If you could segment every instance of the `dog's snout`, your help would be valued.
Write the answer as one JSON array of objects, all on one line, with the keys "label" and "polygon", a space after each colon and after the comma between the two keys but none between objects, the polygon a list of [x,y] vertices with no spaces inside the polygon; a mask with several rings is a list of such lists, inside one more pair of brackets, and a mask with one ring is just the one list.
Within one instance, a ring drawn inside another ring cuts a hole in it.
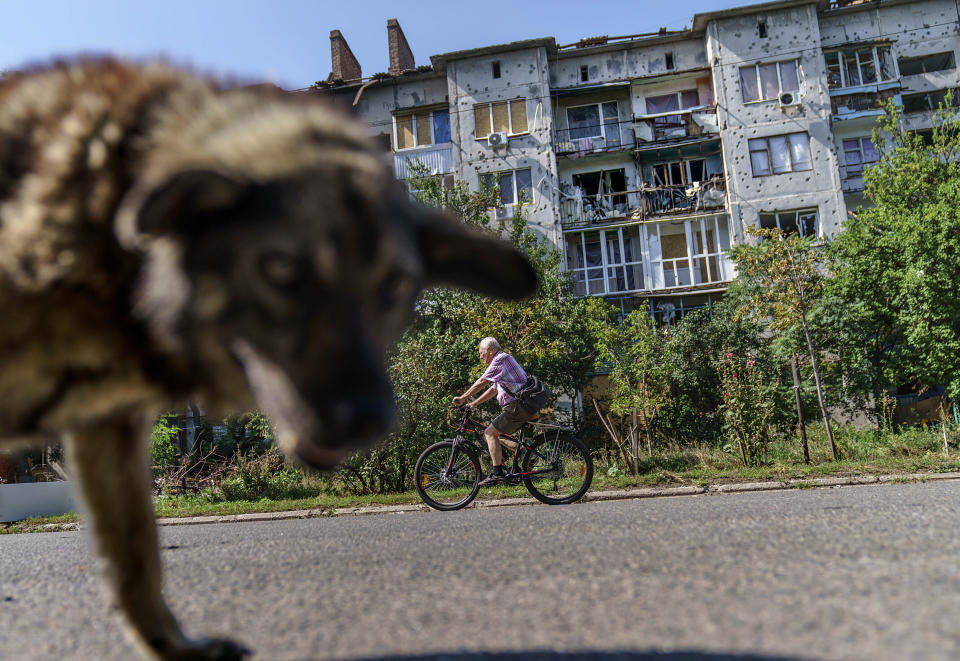
[{"label": "dog's snout", "polygon": [[361,397],[340,400],[332,406],[328,421],[334,434],[330,441],[342,445],[350,445],[365,444],[378,440],[378,436],[386,433],[392,423],[394,415],[394,405],[389,399],[373,397]]}]

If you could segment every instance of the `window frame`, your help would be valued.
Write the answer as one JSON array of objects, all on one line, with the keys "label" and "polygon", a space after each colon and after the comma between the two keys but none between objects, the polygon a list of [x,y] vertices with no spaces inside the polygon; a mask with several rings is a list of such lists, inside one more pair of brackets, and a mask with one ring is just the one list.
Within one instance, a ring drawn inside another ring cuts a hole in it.
[{"label": "window frame", "polygon": [[[498,185],[500,189],[501,204],[505,207],[509,207],[518,204],[519,194],[517,183],[517,173],[525,171],[530,172],[530,192],[529,199],[524,199],[523,205],[534,204],[534,200],[533,171],[533,167],[526,167],[490,172],[480,173],[479,178],[482,185],[492,187],[492,178],[499,175],[500,179]],[[503,202],[503,189],[502,184],[505,175],[510,175],[511,183],[511,202]],[[489,180],[491,184],[485,182]]]},{"label": "window frame", "polygon": [[[812,156],[809,133],[803,132],[794,132],[794,133],[774,135],[748,139],[748,155],[750,156],[752,176],[757,177],[772,176],[791,173],[808,171],[813,169]],[[787,153],[789,157],[790,165],[790,169],[779,172],[774,172],[774,162],[772,153],[770,147],[770,139],[785,138],[788,146]],[[808,159],[809,167],[801,168],[795,167],[791,136],[800,135],[806,137],[806,151]],[[765,173],[757,174],[753,159],[753,153],[760,153],[762,150],[766,155],[769,172]],[[754,143],[763,141],[766,145],[764,150],[757,149],[753,149]]]},{"label": "window frame", "polygon": [[[741,97],[744,105],[757,104],[777,100],[780,94],[787,92],[791,92],[802,93],[803,85],[802,69],[799,57],[794,59],[782,60],[771,62],[758,62],[752,65],[741,66],[738,69],[740,77]],[[763,97],[762,85],[760,77],[760,66],[776,65],[778,90],[775,96],[767,98]],[[743,74],[745,69],[754,69],[755,80],[758,98],[753,100],[748,101],[745,97],[745,91],[743,83]],[[794,63],[796,68],[797,86],[796,90],[788,90],[783,88],[783,83],[782,64]]]},{"label": "window frame", "polygon": [[[787,234],[791,233],[782,229],[780,220],[782,216],[793,215],[793,219],[796,225],[798,234],[802,237],[810,236],[819,239],[821,227],[819,215],[819,209],[816,207],[806,207],[802,208],[765,212],[761,211],[758,215],[758,227],[763,228],[763,217],[773,217],[775,228]],[[801,215],[814,215],[814,225],[812,234],[805,234],[801,232]]]},{"label": "window frame", "polygon": [[[529,118],[527,117],[526,106],[527,99],[523,97],[518,98],[478,103],[473,106],[475,119],[478,108],[487,107],[490,132],[484,135],[476,135],[477,131],[476,122],[474,128],[475,140],[486,140],[490,134],[498,132],[493,130],[494,122],[493,109],[493,105],[500,103],[507,103],[508,136],[513,136],[529,134]],[[524,118],[527,124],[527,128],[522,131],[513,131],[513,113],[512,106],[516,103],[521,103],[523,108]]]},{"label": "window frame", "polygon": [[[917,56],[903,57],[897,59],[897,66],[902,76],[920,75],[942,71],[947,71],[957,68],[956,57],[955,51],[951,50],[946,51]],[[944,68],[927,70],[923,64],[924,61],[946,55],[950,55],[952,66],[948,66]],[[921,71],[916,73],[903,73],[903,67],[900,65],[905,62],[910,63],[917,63],[921,65]]]},{"label": "window frame", "polygon": [[[835,49],[823,51],[824,63],[827,74],[827,81],[828,91],[839,90],[887,83],[900,78],[899,66],[891,45],[875,46],[856,48]],[[863,73],[860,56],[862,51],[870,50],[872,57],[872,63],[876,76],[876,81],[863,83]],[[846,80],[847,74],[846,57],[852,53],[856,62],[859,81],[855,85]],[[840,81],[839,85],[834,86],[830,84],[830,56],[837,56],[835,66],[839,67]],[[881,78],[883,71],[879,54],[881,50],[886,50],[888,58],[892,70],[890,77],[885,79]]]},{"label": "window frame", "polygon": [[[623,136],[619,135],[621,122],[620,117],[620,107],[618,101],[611,100],[565,107],[565,111],[567,123],[567,131],[568,139],[572,141],[575,140],[601,138],[607,141],[606,128],[606,124],[604,113],[604,106],[613,104],[617,111],[616,125],[618,133],[616,137],[616,143],[620,144]],[[598,115],[600,135],[582,136],[573,138],[570,134],[573,129],[571,129],[569,111],[589,107],[595,107],[597,111]]]},{"label": "window frame", "polygon": [[[449,130],[449,109],[442,109],[438,108],[430,111],[423,111],[403,112],[397,113],[392,116],[393,133],[392,138],[393,152],[401,152],[436,145],[452,143],[452,138],[446,142],[442,143],[436,142],[436,132],[435,115],[440,114],[447,114],[448,118],[448,132]],[[411,123],[414,146],[399,148],[398,118],[409,117],[413,118]],[[425,119],[429,122],[429,134],[431,142],[419,144],[419,122]]]},{"label": "window frame", "polygon": [[[870,136],[856,136],[841,138],[841,146],[844,157],[843,164],[846,178],[857,177],[862,177],[864,167],[869,164],[875,163],[879,161],[879,153],[874,145]],[[850,165],[847,160],[847,154],[854,151],[847,148],[847,142],[857,141],[857,146],[856,153],[859,153],[859,169],[851,171]],[[876,159],[868,161],[865,158],[865,152],[863,146],[863,140],[869,141],[877,155]]]}]

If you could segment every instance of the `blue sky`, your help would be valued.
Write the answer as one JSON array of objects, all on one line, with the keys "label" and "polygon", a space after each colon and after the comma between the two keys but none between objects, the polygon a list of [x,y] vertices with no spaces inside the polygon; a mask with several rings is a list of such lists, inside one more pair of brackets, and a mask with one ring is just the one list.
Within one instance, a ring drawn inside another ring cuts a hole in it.
[{"label": "blue sky", "polygon": [[748,0],[623,1],[555,0],[550,2],[506,0],[471,2],[356,0],[352,2],[328,2],[321,0],[106,0],[17,0],[3,4],[0,70],[14,69],[59,55],[105,53],[142,58],[161,55],[178,64],[190,65],[201,71],[233,76],[248,82],[269,80],[287,88],[301,88],[326,77],[330,70],[329,30],[340,28],[367,75],[387,69],[386,19],[398,18],[418,64],[429,64],[429,55],[537,37],[555,36],[560,44],[571,43],[583,37],[602,35],[615,36],[689,27],[693,14],[752,3]]}]

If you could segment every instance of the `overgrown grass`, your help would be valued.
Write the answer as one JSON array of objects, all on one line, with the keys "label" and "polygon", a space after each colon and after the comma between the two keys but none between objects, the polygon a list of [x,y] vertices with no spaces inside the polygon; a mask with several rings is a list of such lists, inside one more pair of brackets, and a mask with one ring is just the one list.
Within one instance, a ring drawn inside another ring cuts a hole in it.
[{"label": "overgrown grass", "polygon": [[[743,467],[736,448],[706,446],[658,448],[654,456],[640,460],[640,475],[630,475],[620,465],[600,462],[596,464],[592,490],[617,489],[648,486],[699,485],[743,481],[778,480],[810,480],[820,477],[870,474],[901,475],[908,481],[912,473],[960,471],[960,429],[947,429],[948,455],[943,454],[943,430],[908,429],[897,432],[855,429],[851,427],[838,427],[833,431],[841,454],[841,461],[833,461],[822,424],[810,424],[807,429],[811,464],[804,463],[798,434],[772,442],[768,447],[767,461],[763,466]],[[414,490],[390,494],[355,495],[335,479],[305,476],[274,463],[246,464],[233,476],[224,481],[224,488],[177,496],[160,496],[155,500],[157,517],[212,516],[307,509],[330,513],[339,508],[421,503]],[[0,524],[0,534],[43,530],[45,525],[75,522],[79,519],[73,513],[61,516],[36,518],[11,524]],[[478,499],[492,499],[530,496],[522,485],[481,489]]]}]

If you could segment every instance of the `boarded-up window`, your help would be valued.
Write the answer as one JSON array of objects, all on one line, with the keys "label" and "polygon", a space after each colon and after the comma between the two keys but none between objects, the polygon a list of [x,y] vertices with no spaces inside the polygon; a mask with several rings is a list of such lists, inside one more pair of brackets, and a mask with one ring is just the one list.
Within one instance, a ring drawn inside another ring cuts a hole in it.
[{"label": "boarded-up window", "polygon": [[417,126],[417,145],[427,145],[432,144],[432,140],[430,122],[430,118],[428,114],[422,114],[417,117],[416,128]]},{"label": "boarded-up window", "polygon": [[687,256],[687,247],[685,234],[661,235],[661,247],[663,259],[672,259],[683,258]]},{"label": "boarded-up window", "polygon": [[508,103],[504,101],[503,102],[492,103],[493,128],[493,132],[509,132],[509,120]]},{"label": "boarded-up window", "polygon": [[397,149],[403,149],[411,148],[415,146],[413,128],[413,115],[396,116],[397,136]]},{"label": "boarded-up window", "polygon": [[489,104],[482,104],[474,107],[475,123],[475,134],[476,138],[480,138],[488,136],[491,132],[490,109]]},{"label": "boarded-up window", "polygon": [[528,128],[527,122],[526,103],[525,99],[521,99],[510,102],[511,133],[520,133],[527,132]]}]

